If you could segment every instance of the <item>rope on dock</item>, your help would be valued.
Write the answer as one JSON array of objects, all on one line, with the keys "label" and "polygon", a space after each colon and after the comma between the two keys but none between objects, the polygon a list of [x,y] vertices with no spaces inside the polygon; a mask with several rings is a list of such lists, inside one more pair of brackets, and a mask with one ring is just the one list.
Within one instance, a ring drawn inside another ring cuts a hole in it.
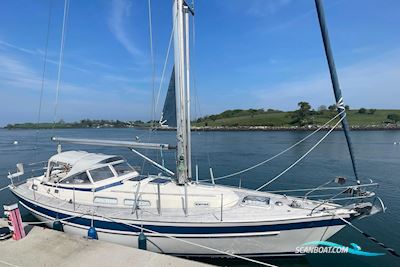
[{"label": "rope on dock", "polygon": [[60,219],[54,219],[45,221],[31,222],[23,222],[23,223],[31,225],[38,225],[42,224],[51,223],[59,221],[60,222],[75,218],[79,218],[84,216],[85,215],[89,215],[92,213],[84,213],[84,214],[73,216],[68,217]]},{"label": "rope on dock", "polygon": [[0,189],[0,192],[10,187],[9,186],[8,184],[7,186]]},{"label": "rope on dock", "polygon": [[0,260],[0,263],[4,264],[8,266],[18,267],[20,266],[4,261],[5,260]]},{"label": "rope on dock", "polygon": [[96,215],[116,223],[122,224],[128,226],[133,227],[142,231],[146,231],[148,232],[162,235],[171,239],[202,248],[213,251],[218,253],[227,255],[232,257],[241,259],[247,261],[265,266],[272,267],[278,267],[278,266],[263,262],[253,259],[238,255],[213,248],[198,244],[193,242],[178,238],[168,234],[162,233],[145,228],[144,227],[131,224],[122,222],[119,222],[105,216],[101,215]]},{"label": "rope on dock", "polygon": [[354,229],[358,232],[360,233],[368,239],[375,243],[387,251],[391,254],[396,257],[400,257],[400,255],[392,248],[388,247],[384,244],[383,243],[378,241],[377,239],[370,235],[366,233],[354,225],[350,222],[343,218],[339,216],[338,216],[341,220]]}]

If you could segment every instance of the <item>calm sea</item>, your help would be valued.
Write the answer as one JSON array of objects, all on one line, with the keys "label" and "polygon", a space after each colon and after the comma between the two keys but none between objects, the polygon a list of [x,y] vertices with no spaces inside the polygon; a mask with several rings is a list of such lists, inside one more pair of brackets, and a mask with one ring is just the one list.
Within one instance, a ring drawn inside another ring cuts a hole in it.
[{"label": "calm sea", "polygon": [[[354,222],[357,226],[386,245],[400,252],[400,146],[400,131],[359,131],[352,134],[360,176],[365,182],[371,179],[380,184],[378,194],[383,200],[388,208],[386,212]],[[192,134],[193,152],[193,165],[198,163],[201,179],[209,179],[208,167],[213,167],[215,177],[226,174],[245,168],[272,156],[303,138],[308,132],[196,132]],[[52,135],[70,137],[136,140],[174,143],[174,132],[149,132],[145,130],[127,129],[80,129],[58,130],[42,130],[38,133],[32,130],[4,130],[0,129],[0,188],[7,185],[6,173],[10,170],[14,171],[16,162],[30,163],[46,160],[56,151],[56,145],[49,140]],[[349,184],[353,179],[351,165],[344,137],[342,132],[334,132],[315,150],[299,164],[271,185],[268,190],[306,188],[319,185],[337,176],[347,176]],[[267,262],[284,266],[400,266],[400,259],[387,254],[383,256],[369,257],[346,254],[315,254],[300,258],[288,259],[268,259]],[[313,138],[267,164],[240,176],[219,181],[231,185],[238,185],[241,178],[243,187],[256,188],[266,182],[288,166],[304,153],[322,134]],[[348,246],[352,243],[357,243],[364,251],[386,252],[350,228],[346,228],[331,238],[330,241]],[[76,149],[123,155],[135,166],[141,166],[144,173],[156,171],[149,165],[143,165],[143,161],[125,149],[64,145],[63,150]],[[213,260],[209,263],[227,266],[252,266],[242,261]],[[16,201],[7,189],[0,193],[0,204]],[[167,166],[173,169],[175,152],[165,152],[163,156]],[[161,156],[158,152],[148,151],[147,154],[160,162]],[[24,219],[33,219],[24,211]],[[15,146],[14,141],[19,141]]]}]

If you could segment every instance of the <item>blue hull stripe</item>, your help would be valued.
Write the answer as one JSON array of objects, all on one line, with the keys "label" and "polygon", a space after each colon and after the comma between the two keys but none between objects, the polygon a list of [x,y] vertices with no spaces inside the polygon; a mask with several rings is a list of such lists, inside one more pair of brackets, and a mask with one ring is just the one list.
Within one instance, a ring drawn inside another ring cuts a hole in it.
[{"label": "blue hull stripe", "polygon": [[[48,186],[55,188],[66,189],[68,190],[83,191],[89,192],[92,191],[92,188],[74,188],[62,186],[57,186],[49,184],[45,184]],[[119,181],[117,182],[103,186],[95,188],[95,192],[96,192],[112,187],[123,184]]]},{"label": "blue hull stripe", "polygon": [[[235,254],[242,256],[252,258],[272,258],[289,257],[287,256],[294,257],[302,257],[306,254],[297,253],[293,252],[277,252],[275,253],[255,253]],[[228,256],[225,254],[186,254],[170,253],[166,253],[169,255],[174,256],[191,258],[195,259],[208,258],[223,258],[223,260],[237,260],[232,257]]]},{"label": "blue hull stripe", "polygon": [[[169,234],[218,234],[241,233],[262,232],[277,231],[294,230],[298,229],[344,225],[343,221],[339,219],[333,219],[331,220],[326,220],[310,222],[303,222],[282,224],[270,225],[237,226],[224,226],[222,223],[221,226],[183,226],[179,225],[173,226],[147,225],[143,225],[143,227],[160,233]],[[98,220],[94,220],[94,227],[108,230],[132,232],[139,232],[140,230],[136,228],[115,222]],[[56,212],[34,204],[25,200],[18,196],[16,197],[24,204],[30,208],[49,217],[62,219],[71,216],[66,214]],[[84,218],[73,218],[65,220],[68,222],[88,227],[91,225],[91,220]]]}]

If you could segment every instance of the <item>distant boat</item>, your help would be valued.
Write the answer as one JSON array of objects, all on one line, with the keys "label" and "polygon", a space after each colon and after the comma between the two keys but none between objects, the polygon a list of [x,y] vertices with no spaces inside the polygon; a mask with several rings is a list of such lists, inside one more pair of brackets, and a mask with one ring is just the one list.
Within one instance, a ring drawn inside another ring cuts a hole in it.
[{"label": "distant boat", "polygon": [[[294,255],[297,246],[307,242],[327,240],[345,226],[347,220],[368,216],[380,210],[374,206],[378,199],[374,192],[366,189],[377,184],[361,184],[354,168],[357,184],[343,186],[347,179],[339,177],[307,191],[300,197],[293,197],[281,194],[215,184],[213,173],[210,169],[211,183],[198,183],[198,172],[192,173],[190,130],[190,90],[189,75],[188,18],[194,11],[182,0],[173,0],[173,9],[175,66],[167,95],[164,124],[176,127],[176,145],[92,139],[52,138],[59,144],[58,153],[49,158],[45,174],[28,179],[22,184],[13,184],[11,190],[23,206],[39,220],[52,227],[55,220],[61,219],[64,232],[85,236],[89,233],[99,239],[136,247],[144,234],[147,238],[147,249],[157,252],[176,255],[210,257],[223,257],[234,254],[249,257],[282,256]],[[121,156],[74,151],[61,152],[61,143],[108,146],[128,148],[161,170],[162,174],[142,175]],[[176,170],[170,170],[139,152],[138,149],[176,150]],[[334,86],[338,110],[348,142],[352,160],[353,156],[345,118],[344,104],[339,90]],[[311,200],[313,193],[328,189],[337,191],[324,199]],[[18,173],[9,176],[10,180],[24,172],[21,164]],[[174,107],[175,115],[168,114],[169,107]],[[332,183],[340,184],[332,188],[326,186]],[[347,203],[339,204],[340,200]]]},{"label": "distant boat", "polygon": [[13,143],[14,145],[18,145],[18,141],[15,140]]}]

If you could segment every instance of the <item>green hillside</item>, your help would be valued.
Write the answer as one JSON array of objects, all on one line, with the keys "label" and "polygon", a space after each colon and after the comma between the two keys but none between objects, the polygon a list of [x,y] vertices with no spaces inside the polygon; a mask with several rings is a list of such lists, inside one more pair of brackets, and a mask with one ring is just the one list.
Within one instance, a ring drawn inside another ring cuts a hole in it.
[{"label": "green hillside", "polygon": [[[315,126],[323,125],[337,114],[336,107],[331,105],[329,108],[321,108],[317,111],[313,110],[307,102],[299,102],[299,110],[291,111],[283,111],[268,109],[269,110],[259,109],[249,109],[245,110],[239,109],[231,110],[227,110],[219,114],[206,116],[198,119],[191,125],[195,127],[205,127],[210,130],[214,127],[224,127],[234,129],[237,127],[266,126],[267,130],[271,127],[281,128],[285,129],[295,127],[308,128],[310,125]],[[11,129],[26,129],[67,128],[108,128],[149,127],[158,126],[158,122],[143,122],[139,120],[135,121],[103,120],[95,120],[85,119],[78,122],[65,122],[62,120],[56,123],[25,123],[9,124],[4,128]],[[348,118],[351,127],[360,129],[379,128],[400,128],[400,110],[392,110],[360,109],[358,110],[346,110]],[[336,121],[331,123],[332,126]]]},{"label": "green hillside", "polygon": [[[227,127],[250,126],[262,126],[281,127],[299,125],[299,126],[310,125],[321,125],[327,122],[331,118],[337,114],[335,110],[311,111],[305,117],[305,122],[303,123],[296,122],[296,111],[285,112],[272,110],[267,111],[261,110],[229,110],[219,114],[208,116],[199,119],[193,124],[196,126],[223,126]],[[396,124],[400,119],[400,110],[372,110],[371,112],[367,109],[365,113],[359,110],[347,110],[348,119],[351,126],[367,127],[370,126],[383,126],[389,124]],[[397,115],[398,120],[395,119]]]}]

